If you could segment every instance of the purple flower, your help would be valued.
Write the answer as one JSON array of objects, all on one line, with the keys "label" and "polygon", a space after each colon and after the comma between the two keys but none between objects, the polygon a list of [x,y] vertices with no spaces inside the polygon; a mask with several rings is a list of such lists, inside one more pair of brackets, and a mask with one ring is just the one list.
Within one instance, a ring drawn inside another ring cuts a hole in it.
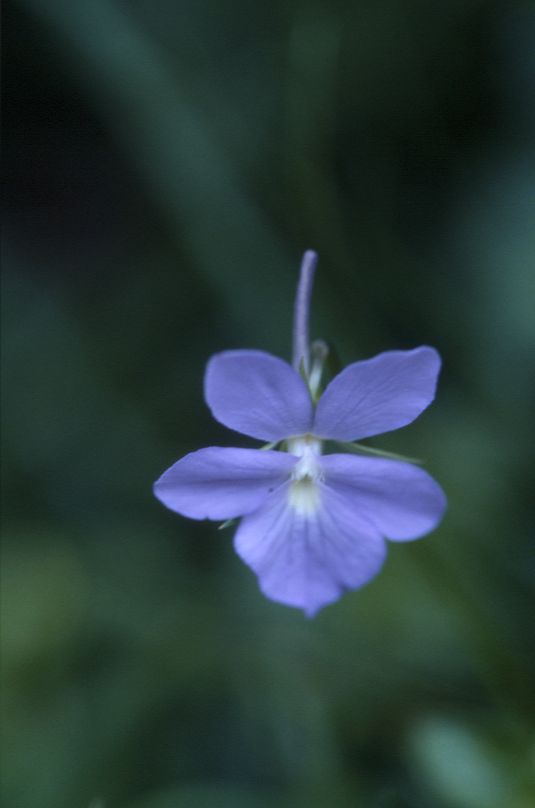
[{"label": "purple flower", "polygon": [[315,255],[306,252],[296,310],[296,324],[304,307],[305,312],[294,334],[294,367],[267,352],[244,350],[225,351],[210,358],[205,377],[205,399],[215,418],[230,429],[271,444],[268,449],[206,448],[187,455],[168,469],[155,484],[155,495],[170,509],[194,519],[226,520],[242,517],[234,539],[236,553],[257,573],[262,591],[268,598],[302,609],[310,616],[348,590],[362,586],[379,572],[386,556],[386,541],[415,540],[437,527],[447,504],[440,486],[423,469],[399,460],[334,453],[324,454],[325,442],[350,443],[410,424],[433,400],[441,361],[435,349],[424,346],[408,351],[391,351],[347,366],[319,395],[320,361],[309,366],[307,318]]}]

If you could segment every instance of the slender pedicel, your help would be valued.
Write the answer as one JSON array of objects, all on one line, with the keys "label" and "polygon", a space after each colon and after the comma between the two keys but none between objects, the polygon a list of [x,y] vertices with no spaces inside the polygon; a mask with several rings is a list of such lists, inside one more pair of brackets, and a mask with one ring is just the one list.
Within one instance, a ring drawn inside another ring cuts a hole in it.
[{"label": "slender pedicel", "polygon": [[295,302],[293,336],[293,366],[299,372],[302,362],[306,373],[309,369],[309,312],[314,276],[318,259],[317,252],[308,249],[304,254],[301,265],[300,275]]}]

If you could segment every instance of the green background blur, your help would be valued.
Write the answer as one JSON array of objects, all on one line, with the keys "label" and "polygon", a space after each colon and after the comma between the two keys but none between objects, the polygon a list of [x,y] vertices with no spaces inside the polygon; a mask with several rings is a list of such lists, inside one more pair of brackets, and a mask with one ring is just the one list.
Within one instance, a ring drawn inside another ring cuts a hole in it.
[{"label": "green background blur", "polygon": [[[293,0],[265,3],[177,0],[14,0],[6,6],[4,304],[3,790],[6,808],[305,808],[529,808],[534,805],[531,680],[533,479],[535,183],[535,6],[529,2],[394,0]],[[162,508],[150,493],[153,480],[181,455],[206,445],[255,445],[214,423],[202,398],[203,367],[211,353],[228,348],[259,348],[289,358],[293,296],[300,259],[306,247],[320,252],[311,334],[334,343],[344,364],[389,349],[434,344],[445,360],[437,401],[415,424],[375,444],[424,459],[449,496],[449,511],[440,529],[420,542],[392,546],[379,578],[308,621],[300,613],[262,598],[253,575],[232,552],[232,532],[182,518]]]}]

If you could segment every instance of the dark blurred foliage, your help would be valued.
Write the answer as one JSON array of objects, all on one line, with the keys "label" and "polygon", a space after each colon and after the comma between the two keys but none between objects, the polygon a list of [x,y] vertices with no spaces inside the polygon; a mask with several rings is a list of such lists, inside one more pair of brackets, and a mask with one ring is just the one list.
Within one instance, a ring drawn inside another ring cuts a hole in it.
[{"label": "dark blurred foliage", "polygon": [[[271,3],[158,0],[12,0],[5,9],[4,310],[3,786],[6,806],[21,808],[265,808],[269,806],[396,808],[526,808],[534,804],[532,735],[533,427],[535,200],[535,8],[531,2],[388,0],[293,0]],[[388,349],[432,343],[445,359],[438,400],[416,424],[379,442],[384,448],[422,457],[449,495],[449,512],[440,530],[418,543],[391,547],[386,568],[374,582],[308,621],[300,613],[263,599],[250,572],[233,554],[231,533],[166,512],[151,496],[152,481],[181,454],[205,445],[253,445],[214,423],[202,401],[203,366],[213,351],[242,346],[289,356],[292,300],[301,253],[311,246],[320,252],[312,334],[332,341],[345,363]]]}]

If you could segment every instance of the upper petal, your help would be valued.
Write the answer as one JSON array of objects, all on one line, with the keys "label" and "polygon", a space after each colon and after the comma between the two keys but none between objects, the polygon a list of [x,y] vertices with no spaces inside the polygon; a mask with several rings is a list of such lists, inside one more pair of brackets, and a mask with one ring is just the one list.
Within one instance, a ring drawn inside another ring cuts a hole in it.
[{"label": "upper petal", "polygon": [[353,441],[399,428],[413,421],[433,400],[441,362],[436,350],[426,345],[413,350],[384,352],[371,359],[349,365],[331,381],[318,402],[313,430],[317,436],[342,441]]},{"label": "upper petal", "polygon": [[281,359],[260,351],[236,350],[223,352],[212,357],[208,364],[205,377],[205,398],[215,418],[221,423],[234,430],[261,440],[274,441],[309,432],[312,424],[313,410],[309,393],[303,380],[291,366]]},{"label": "upper petal", "polygon": [[310,616],[329,603],[334,601],[346,590],[362,586],[379,571],[385,556],[385,544],[377,529],[348,502],[320,484],[320,505],[315,513],[306,515],[290,506],[289,492],[291,483],[286,483],[271,495],[260,508],[242,520],[235,536],[235,549],[240,556],[257,574],[262,592],[273,600],[302,609]]},{"label": "upper petal", "polygon": [[423,469],[407,463],[383,459],[361,457],[353,455],[334,454],[323,456],[321,463],[325,476],[325,484],[337,491],[340,497],[376,526],[381,534],[392,540],[401,541],[419,538],[435,528],[441,520],[447,505],[446,497],[438,483]]},{"label": "upper petal", "polygon": [[283,452],[235,448],[209,447],[186,455],[167,470],[154,485],[154,493],[161,502],[172,510],[195,519],[206,519],[223,520],[249,513],[258,507],[269,494],[287,478],[296,462],[296,458]]}]

